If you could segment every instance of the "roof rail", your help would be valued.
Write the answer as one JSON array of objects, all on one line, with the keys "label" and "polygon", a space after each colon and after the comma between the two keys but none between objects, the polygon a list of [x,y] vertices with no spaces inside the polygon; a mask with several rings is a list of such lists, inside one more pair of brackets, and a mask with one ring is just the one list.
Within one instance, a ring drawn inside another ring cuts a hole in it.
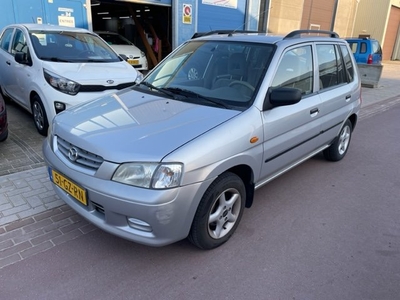
[{"label": "roof rail", "polygon": [[324,30],[315,30],[311,29],[307,30],[307,29],[305,30],[296,30],[291,32],[284,37],[284,39],[299,37],[301,37],[302,34],[308,34],[312,33],[317,34],[326,34],[330,36],[332,38],[339,38],[339,36],[336,32]]},{"label": "roof rail", "polygon": [[264,33],[266,32],[258,31],[239,30],[212,30],[214,31],[204,32],[196,32],[192,37],[192,39],[197,38],[202,36],[215,35],[223,34],[227,34],[230,36],[235,33]]}]

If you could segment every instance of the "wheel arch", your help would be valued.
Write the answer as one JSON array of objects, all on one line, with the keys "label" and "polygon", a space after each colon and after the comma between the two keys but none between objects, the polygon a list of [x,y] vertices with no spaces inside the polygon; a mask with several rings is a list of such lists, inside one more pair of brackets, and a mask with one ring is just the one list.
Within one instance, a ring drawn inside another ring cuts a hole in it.
[{"label": "wheel arch", "polygon": [[246,191],[246,201],[245,206],[246,208],[250,208],[253,202],[255,188],[253,171],[250,166],[246,165],[237,165],[225,171],[226,172],[230,172],[236,174],[243,181]]},{"label": "wheel arch", "polygon": [[358,120],[358,116],[356,114],[352,114],[348,119],[349,119],[352,125],[352,129],[353,131],[356,125]]}]

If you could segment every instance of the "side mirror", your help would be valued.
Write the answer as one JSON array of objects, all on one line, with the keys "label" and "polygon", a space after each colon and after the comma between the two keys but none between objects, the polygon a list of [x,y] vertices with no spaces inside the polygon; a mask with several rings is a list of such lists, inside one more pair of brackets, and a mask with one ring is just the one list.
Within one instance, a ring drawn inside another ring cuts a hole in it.
[{"label": "side mirror", "polygon": [[27,54],[23,52],[16,52],[15,55],[15,61],[20,64],[28,65],[32,65],[31,61],[30,60],[29,58],[28,60],[28,54]]},{"label": "side mirror", "polygon": [[123,60],[127,61],[128,59],[128,57],[124,54],[119,54],[119,55]]},{"label": "side mirror", "polygon": [[280,87],[282,88],[277,88],[271,89],[270,93],[269,94],[269,103],[273,106],[281,106],[292,105],[297,103],[301,101],[302,94],[300,89],[294,88]]}]

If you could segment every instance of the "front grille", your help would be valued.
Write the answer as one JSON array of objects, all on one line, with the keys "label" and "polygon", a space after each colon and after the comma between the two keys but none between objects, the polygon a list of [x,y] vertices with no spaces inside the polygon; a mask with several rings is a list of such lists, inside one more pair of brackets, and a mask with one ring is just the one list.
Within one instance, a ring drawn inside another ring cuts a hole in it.
[{"label": "front grille", "polygon": [[80,88],[79,92],[99,92],[107,90],[112,90],[116,89],[117,90],[121,90],[128,87],[135,85],[135,82],[127,82],[129,83],[125,83],[114,86],[93,85],[82,85]]},{"label": "front grille", "polygon": [[[102,157],[75,146],[74,145],[59,137],[57,137],[57,143],[58,149],[62,155],[66,158],[72,163],[76,165],[94,170],[97,170],[103,162],[104,160]],[[75,155],[71,155],[72,152]]]}]

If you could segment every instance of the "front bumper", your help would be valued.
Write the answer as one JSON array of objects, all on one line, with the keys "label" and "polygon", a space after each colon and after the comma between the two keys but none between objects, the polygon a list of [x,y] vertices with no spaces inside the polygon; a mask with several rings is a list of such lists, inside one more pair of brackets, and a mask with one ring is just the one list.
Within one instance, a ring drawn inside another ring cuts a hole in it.
[{"label": "front bumper", "polygon": [[193,218],[202,194],[202,184],[198,183],[173,189],[163,190],[154,190],[139,188],[100,178],[80,172],[68,167],[52,150],[46,138],[43,144],[43,151],[46,162],[49,168],[57,171],[81,187],[86,191],[88,206],[83,205],[62,189],[53,183],[56,194],[68,205],[87,220],[105,231],[125,239],[149,246],[163,246],[186,238],[189,232]]}]

